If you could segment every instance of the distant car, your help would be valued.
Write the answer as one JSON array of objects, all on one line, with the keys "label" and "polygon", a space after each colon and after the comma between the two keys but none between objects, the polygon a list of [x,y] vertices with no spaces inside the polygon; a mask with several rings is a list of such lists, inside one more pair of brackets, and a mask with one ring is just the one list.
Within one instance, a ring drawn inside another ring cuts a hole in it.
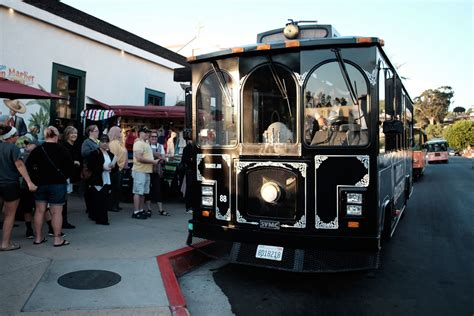
[{"label": "distant car", "polygon": [[455,156],[456,155],[456,151],[452,148],[448,148],[448,152],[449,156]]}]

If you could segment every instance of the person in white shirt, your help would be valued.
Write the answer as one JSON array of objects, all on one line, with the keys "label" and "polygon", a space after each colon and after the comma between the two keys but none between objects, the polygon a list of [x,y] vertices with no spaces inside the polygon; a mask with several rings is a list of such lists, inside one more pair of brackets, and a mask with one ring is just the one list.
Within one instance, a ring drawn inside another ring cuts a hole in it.
[{"label": "person in white shirt", "polygon": [[110,173],[112,169],[117,168],[115,156],[109,151],[109,137],[103,134],[100,138],[99,149],[91,153],[89,157],[88,164],[89,169],[93,172],[90,181],[91,188],[90,188],[92,204],[92,208],[89,213],[89,217],[97,223],[95,224],[105,225],[109,225],[108,210],[111,188],[111,182]]}]

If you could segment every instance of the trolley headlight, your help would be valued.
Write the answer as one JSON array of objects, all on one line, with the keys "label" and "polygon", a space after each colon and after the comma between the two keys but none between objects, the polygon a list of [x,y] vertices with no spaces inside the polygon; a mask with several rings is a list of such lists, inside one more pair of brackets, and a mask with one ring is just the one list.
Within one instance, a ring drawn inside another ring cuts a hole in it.
[{"label": "trolley headlight", "polygon": [[213,187],[209,186],[202,186],[201,188],[201,192],[203,196],[212,196],[213,194]]},{"label": "trolley headlight", "polygon": [[201,205],[204,207],[212,207],[214,203],[214,187],[209,185],[203,185],[201,188]]},{"label": "trolley headlight", "polygon": [[260,194],[263,200],[268,203],[273,203],[277,202],[280,196],[280,189],[278,185],[276,183],[272,182],[268,182],[264,184],[263,184],[260,190]]},{"label": "trolley headlight", "polygon": [[364,209],[366,206],[365,200],[366,188],[352,188],[348,190],[347,188],[341,188],[339,192],[340,196],[340,206],[343,211],[345,211],[346,216],[363,216]]},{"label": "trolley headlight", "polygon": [[202,196],[201,201],[202,206],[208,207],[212,207],[213,205],[213,197],[211,196]]},{"label": "trolley headlight", "polygon": [[348,204],[346,207],[346,213],[347,215],[358,216],[362,215],[362,205],[360,205]]},{"label": "trolley headlight", "polygon": [[347,203],[349,203],[362,204],[363,198],[362,193],[347,193]]}]

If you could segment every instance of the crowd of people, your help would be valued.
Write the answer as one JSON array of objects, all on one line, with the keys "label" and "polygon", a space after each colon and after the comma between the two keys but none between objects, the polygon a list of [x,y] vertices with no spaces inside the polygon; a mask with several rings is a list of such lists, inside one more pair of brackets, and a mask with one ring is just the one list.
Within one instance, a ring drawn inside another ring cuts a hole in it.
[{"label": "crowd of people", "polygon": [[[61,247],[71,244],[64,237],[63,229],[73,229],[77,227],[69,222],[67,196],[75,190],[80,190],[83,194],[88,217],[98,225],[110,225],[108,213],[121,211],[120,202],[123,169],[129,168],[129,151],[127,145],[120,127],[115,126],[101,133],[97,125],[90,125],[85,130],[86,138],[82,143],[78,141],[78,130],[72,126],[66,127],[61,135],[56,127],[50,126],[44,129],[44,142],[41,143],[32,136],[27,134],[21,144],[18,144],[18,131],[13,126],[0,126],[0,201],[3,205],[4,214],[3,219],[1,251],[19,250],[20,245],[11,240],[12,232],[16,216],[21,215],[25,222],[27,238],[34,239],[33,244],[37,246],[48,241],[43,231],[44,221],[48,225],[48,235],[53,238],[53,247]],[[152,216],[152,205],[157,204],[157,214],[165,216],[171,215],[163,208],[164,187],[163,170],[171,148],[183,154],[182,165],[192,164],[190,135],[179,133],[184,142],[176,142],[176,133],[172,132],[168,138],[164,140],[162,131],[142,127],[138,131],[131,147],[133,159],[132,171],[133,185],[133,210],[130,218],[143,220]],[[190,187],[184,188],[187,212],[191,214]],[[187,172],[181,178],[185,183],[184,177],[191,174]],[[170,138],[177,146],[171,145]]]}]

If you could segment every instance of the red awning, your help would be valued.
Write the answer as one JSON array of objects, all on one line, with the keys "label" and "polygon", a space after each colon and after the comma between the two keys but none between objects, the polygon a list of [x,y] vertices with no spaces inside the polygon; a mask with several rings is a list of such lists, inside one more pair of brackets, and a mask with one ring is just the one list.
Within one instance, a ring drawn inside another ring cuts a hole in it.
[{"label": "red awning", "polygon": [[17,99],[66,99],[64,97],[54,94],[35,88],[3,78],[0,78],[0,98]]},{"label": "red awning", "polygon": [[115,116],[129,116],[133,117],[154,118],[185,119],[185,106],[159,106],[149,105],[145,106],[125,105],[108,105],[93,98],[89,97],[94,103],[93,103],[97,108],[101,108],[105,110],[112,110],[115,114]]}]

